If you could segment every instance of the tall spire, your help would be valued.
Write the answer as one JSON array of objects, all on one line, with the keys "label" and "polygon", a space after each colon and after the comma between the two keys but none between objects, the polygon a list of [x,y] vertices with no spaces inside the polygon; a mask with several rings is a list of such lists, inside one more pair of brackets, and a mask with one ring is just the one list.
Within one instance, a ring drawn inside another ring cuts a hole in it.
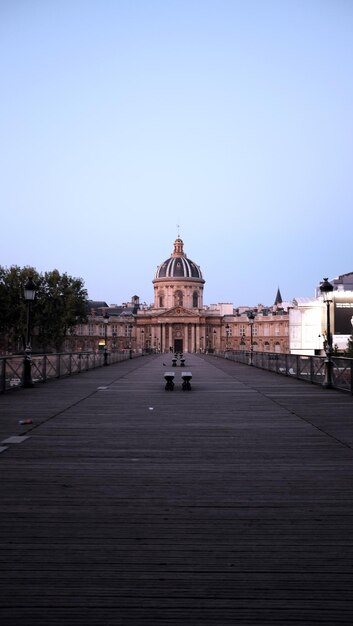
[{"label": "tall spire", "polygon": [[275,305],[283,304],[281,303],[283,302],[282,297],[280,291],[280,289],[278,288],[274,304]]}]

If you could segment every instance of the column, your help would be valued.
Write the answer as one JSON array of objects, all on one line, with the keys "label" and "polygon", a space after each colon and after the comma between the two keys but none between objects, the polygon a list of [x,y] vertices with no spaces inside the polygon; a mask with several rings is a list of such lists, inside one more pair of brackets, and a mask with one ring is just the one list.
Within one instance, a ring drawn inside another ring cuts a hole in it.
[{"label": "column", "polygon": [[162,329],[161,346],[161,352],[165,352],[166,350],[166,327],[165,323],[162,323]]},{"label": "column", "polygon": [[188,330],[189,330],[188,324],[184,324],[183,330],[184,340],[184,349],[183,347],[184,353],[190,352],[189,351],[189,334]]},{"label": "column", "polygon": [[191,324],[191,335],[190,342],[189,351],[192,352],[194,351],[195,333],[195,328],[194,324]]},{"label": "column", "polygon": [[196,324],[196,341],[194,345],[195,345],[195,349],[197,352],[200,344],[200,328],[199,324]]}]

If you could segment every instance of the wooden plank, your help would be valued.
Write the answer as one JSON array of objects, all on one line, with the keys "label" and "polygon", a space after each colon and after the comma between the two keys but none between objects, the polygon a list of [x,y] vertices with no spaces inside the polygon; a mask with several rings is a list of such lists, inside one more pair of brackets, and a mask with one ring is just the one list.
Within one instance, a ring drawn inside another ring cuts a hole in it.
[{"label": "wooden plank", "polygon": [[[179,385],[172,394],[165,394],[163,355],[130,361],[0,397],[2,441],[15,436],[30,435],[22,444],[10,443],[0,457],[0,620],[5,625],[125,625],[173,624],[242,625],[351,624],[353,620],[353,479],[353,402],[350,396],[209,356],[187,355],[195,378],[192,394],[183,394]],[[18,421],[25,416],[33,418],[33,425],[19,425]]]}]

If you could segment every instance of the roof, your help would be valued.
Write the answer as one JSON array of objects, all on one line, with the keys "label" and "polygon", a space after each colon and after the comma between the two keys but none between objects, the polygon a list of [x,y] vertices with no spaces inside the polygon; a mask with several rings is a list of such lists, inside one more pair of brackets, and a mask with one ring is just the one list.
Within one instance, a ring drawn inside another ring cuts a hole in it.
[{"label": "roof", "polygon": [[155,279],[172,278],[185,278],[203,280],[202,274],[199,266],[188,258],[183,249],[183,241],[179,238],[177,238],[174,243],[174,251],[169,259],[166,260],[158,266],[155,275]]},{"label": "roof", "polygon": [[100,301],[88,300],[87,305],[88,310],[90,311],[104,308],[108,308],[108,304],[104,301]]}]

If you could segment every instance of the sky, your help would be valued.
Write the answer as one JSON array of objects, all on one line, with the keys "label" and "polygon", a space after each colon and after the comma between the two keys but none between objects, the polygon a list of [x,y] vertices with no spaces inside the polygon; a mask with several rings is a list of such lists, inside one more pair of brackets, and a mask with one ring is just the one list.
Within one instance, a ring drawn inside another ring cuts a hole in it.
[{"label": "sky", "polygon": [[0,266],[34,266],[40,273],[56,269],[83,280],[90,299],[120,304],[135,295],[148,304],[153,302],[153,278],[158,265],[172,254],[174,240],[180,233],[187,256],[200,266],[205,280],[204,304],[231,302],[236,306],[272,305],[279,287],[284,300],[313,296],[320,280],[353,271],[352,238],[353,173],[353,0],[0,0]]}]

